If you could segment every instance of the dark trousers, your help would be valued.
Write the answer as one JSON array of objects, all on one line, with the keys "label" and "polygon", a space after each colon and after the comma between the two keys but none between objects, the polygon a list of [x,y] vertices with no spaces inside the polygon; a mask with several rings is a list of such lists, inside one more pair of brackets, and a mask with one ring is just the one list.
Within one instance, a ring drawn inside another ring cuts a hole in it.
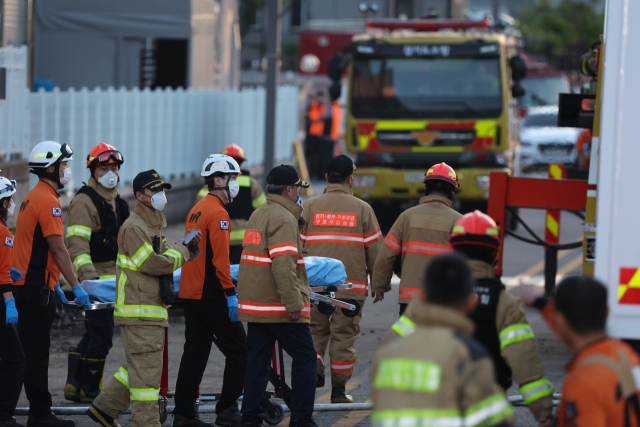
[{"label": "dark trousers", "polygon": [[237,399],[242,395],[247,359],[247,338],[242,322],[232,322],[229,318],[226,300],[222,297],[217,299],[194,300],[183,299],[182,304],[185,314],[185,336],[186,340],[177,379],[175,397],[175,412],[189,418],[195,418],[194,406],[198,395],[198,389],[204,373],[213,341],[225,357],[225,367],[223,379],[221,398],[216,407],[216,413],[237,404]]},{"label": "dark trousers", "polygon": [[324,180],[327,172],[327,167],[334,154],[335,141],[328,137],[323,137],[320,142],[319,159],[320,157],[318,176],[319,179]]},{"label": "dark trousers", "polygon": [[77,346],[76,351],[86,358],[97,359],[106,359],[107,356],[112,346],[112,341],[114,330],[114,321],[113,310],[97,310],[95,311],[85,311],[86,322],[84,322],[85,332],[81,340]]},{"label": "dark trousers", "polygon": [[52,400],[48,388],[48,376],[50,341],[50,333],[55,314],[55,296],[53,291],[49,291],[48,303],[46,307],[40,305],[41,297],[40,293],[16,298],[16,307],[19,314],[18,334],[25,356],[24,388],[30,405],[30,412],[39,418],[48,414],[52,405]]},{"label": "dark trousers", "polygon": [[312,179],[320,175],[320,165],[321,159],[320,155],[321,143],[321,139],[319,136],[309,135],[306,138],[305,155],[310,178]]},{"label": "dark trousers", "polygon": [[399,304],[399,316],[402,316],[404,313],[408,305],[409,304]]},{"label": "dark trousers", "polygon": [[248,338],[249,355],[245,378],[243,402],[242,406],[243,422],[251,423],[257,418],[264,419],[264,411],[260,405],[269,380],[270,365],[276,339],[285,351],[293,358],[291,377],[292,392],[292,419],[307,421],[312,416],[317,376],[316,355],[308,323],[248,323]]},{"label": "dark trousers", "polygon": [[[24,376],[25,362],[25,356],[18,335],[15,325],[6,325],[6,308],[4,302],[0,301],[0,421],[7,421],[13,416],[22,388]],[[19,322],[23,319],[19,313]]]},{"label": "dark trousers", "polygon": [[241,257],[243,249],[243,245],[233,245],[235,246],[230,246],[230,264],[240,264]]}]

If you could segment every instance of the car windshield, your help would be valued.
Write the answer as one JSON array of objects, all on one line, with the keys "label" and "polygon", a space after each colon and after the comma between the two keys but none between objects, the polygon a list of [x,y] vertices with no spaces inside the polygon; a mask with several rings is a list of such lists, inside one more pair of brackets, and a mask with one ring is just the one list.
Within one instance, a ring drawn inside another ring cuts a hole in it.
[{"label": "car windshield", "polygon": [[502,113],[502,93],[499,58],[358,58],[354,61],[351,100],[352,115],[357,118],[458,118],[497,117]]},{"label": "car windshield", "polygon": [[521,81],[522,86],[526,89],[525,95],[519,99],[520,107],[527,108],[537,106],[554,105],[558,105],[560,93],[570,93],[570,86],[566,77],[544,77],[526,78]]},{"label": "car windshield", "polygon": [[523,127],[557,127],[558,119],[557,113],[547,113],[543,114],[529,114],[525,119],[521,125]]}]

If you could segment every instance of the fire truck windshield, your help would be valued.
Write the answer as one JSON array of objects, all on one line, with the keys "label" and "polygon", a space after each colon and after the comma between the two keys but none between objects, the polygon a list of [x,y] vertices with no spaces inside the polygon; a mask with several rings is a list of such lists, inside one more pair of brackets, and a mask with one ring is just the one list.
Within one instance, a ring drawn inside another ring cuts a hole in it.
[{"label": "fire truck windshield", "polygon": [[375,119],[448,118],[490,118],[499,116],[502,112],[503,102],[499,58],[438,57],[434,58],[355,58],[353,68],[351,98],[351,114],[357,118]]}]

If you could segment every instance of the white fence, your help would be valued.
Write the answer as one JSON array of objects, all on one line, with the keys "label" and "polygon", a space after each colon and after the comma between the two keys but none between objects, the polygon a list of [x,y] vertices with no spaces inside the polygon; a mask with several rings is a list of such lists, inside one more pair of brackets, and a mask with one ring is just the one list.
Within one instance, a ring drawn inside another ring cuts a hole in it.
[{"label": "white fence", "polygon": [[[235,143],[243,147],[250,165],[262,164],[264,151],[265,89],[261,88],[238,90],[171,89],[163,90],[89,89],[31,93],[22,90],[25,101],[19,95],[19,87],[25,88],[26,80],[23,73],[22,81],[17,78],[9,86],[15,95],[0,103],[0,150],[21,152],[23,158],[27,158],[33,146],[42,140],[53,140],[71,145],[75,152],[72,170],[76,182],[88,179],[88,174],[85,170],[87,156],[91,148],[102,141],[115,146],[123,153],[125,164],[121,172],[121,180],[129,183],[138,172],[153,168],[167,178],[186,176],[199,172],[206,155],[220,152],[225,145]],[[278,162],[292,157],[292,144],[298,132],[298,89],[294,86],[281,86],[278,93],[275,158]],[[26,62],[26,48],[1,48],[0,53],[0,66],[6,62],[6,55],[15,61],[23,57],[23,70]],[[20,70],[14,64],[11,73],[19,76]]]},{"label": "white fence", "polygon": [[28,116],[29,110],[27,86],[27,47],[16,48],[15,47],[0,48],[0,67],[6,68],[6,99],[0,101],[0,161],[9,160],[16,155],[24,154],[24,150],[28,147]]}]

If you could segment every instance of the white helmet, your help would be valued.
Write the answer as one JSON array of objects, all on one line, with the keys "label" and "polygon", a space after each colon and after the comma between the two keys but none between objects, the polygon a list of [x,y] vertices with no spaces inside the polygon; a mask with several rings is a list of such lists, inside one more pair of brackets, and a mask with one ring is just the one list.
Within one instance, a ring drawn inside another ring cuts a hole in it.
[{"label": "white helmet", "polygon": [[11,197],[12,195],[16,193],[16,185],[17,185],[15,180],[10,180],[4,177],[0,177],[0,199]]},{"label": "white helmet", "polygon": [[206,178],[216,173],[231,174],[240,174],[241,170],[239,164],[232,157],[221,154],[213,154],[208,156],[203,165],[201,175]]},{"label": "white helmet", "polygon": [[43,141],[35,146],[31,152],[29,158],[29,166],[31,169],[38,168],[46,168],[56,163],[58,160],[63,161],[73,160],[72,158],[73,150],[66,143],[62,145],[54,141]]}]

